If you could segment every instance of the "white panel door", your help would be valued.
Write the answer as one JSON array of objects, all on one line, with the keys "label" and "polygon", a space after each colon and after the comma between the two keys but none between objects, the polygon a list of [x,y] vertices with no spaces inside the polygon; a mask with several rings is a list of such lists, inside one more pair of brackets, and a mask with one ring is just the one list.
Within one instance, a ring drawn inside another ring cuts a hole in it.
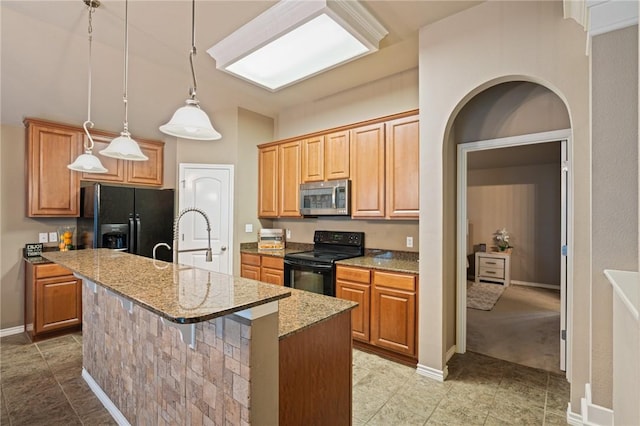
[{"label": "white panel door", "polygon": [[[209,218],[211,230],[210,235],[213,258],[213,262],[206,262],[206,251],[202,251],[183,253],[179,253],[178,258],[179,263],[228,274],[232,274],[233,256],[232,252],[233,242],[233,190],[234,170],[233,165],[187,164],[179,164],[179,208],[180,212],[186,208],[196,207],[204,211]],[[206,222],[203,216],[195,212],[188,212],[180,219],[178,241],[178,250],[208,248],[208,236]]]}]

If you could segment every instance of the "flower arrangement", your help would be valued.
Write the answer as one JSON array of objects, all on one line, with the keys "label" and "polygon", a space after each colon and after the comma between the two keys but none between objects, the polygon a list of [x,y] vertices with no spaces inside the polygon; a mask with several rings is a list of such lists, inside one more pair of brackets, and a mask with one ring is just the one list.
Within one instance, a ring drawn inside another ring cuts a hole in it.
[{"label": "flower arrangement", "polygon": [[494,233],[494,239],[499,250],[500,251],[505,251],[510,248],[512,248],[512,247],[509,242],[510,236],[508,232],[505,228],[501,228],[503,229],[496,231],[496,233]]}]

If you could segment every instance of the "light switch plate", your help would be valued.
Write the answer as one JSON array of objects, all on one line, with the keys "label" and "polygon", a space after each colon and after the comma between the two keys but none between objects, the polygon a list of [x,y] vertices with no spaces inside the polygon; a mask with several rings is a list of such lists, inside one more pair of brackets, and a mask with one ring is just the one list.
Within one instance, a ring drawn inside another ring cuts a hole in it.
[{"label": "light switch plate", "polygon": [[406,239],[406,247],[411,248],[413,247],[413,237],[407,236]]},{"label": "light switch plate", "polygon": [[252,233],[253,231],[253,224],[245,224],[245,232],[248,233]]},{"label": "light switch plate", "polygon": [[291,237],[291,231],[290,229],[286,229],[286,238],[288,241]]},{"label": "light switch plate", "polygon": [[58,237],[57,232],[49,232],[49,241],[52,242],[57,242]]},{"label": "light switch plate", "polygon": [[49,242],[48,238],[48,234],[46,233],[39,233],[39,243],[47,243]]}]

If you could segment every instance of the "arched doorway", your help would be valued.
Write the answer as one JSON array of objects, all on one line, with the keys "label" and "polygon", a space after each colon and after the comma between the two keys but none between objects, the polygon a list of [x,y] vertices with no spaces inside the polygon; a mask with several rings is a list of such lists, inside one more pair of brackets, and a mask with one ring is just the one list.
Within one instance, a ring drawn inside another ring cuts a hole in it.
[{"label": "arched doorway", "polygon": [[[554,165],[547,165],[545,169],[535,165],[535,161],[546,161],[534,158],[535,148],[556,143],[563,146],[566,155],[571,136],[568,112],[562,100],[554,92],[539,84],[520,80],[488,84],[461,104],[451,124],[450,143],[456,152],[454,161],[457,165],[457,199],[453,201],[456,205],[457,216],[456,235],[456,352],[465,352],[467,340],[467,272],[476,273],[473,256],[468,256],[474,243],[488,243],[487,252],[492,243],[489,231],[470,233],[473,224],[469,222],[470,215],[467,209],[468,157],[473,153],[493,153],[484,157],[483,176],[493,164],[502,176],[508,171],[512,177],[500,190],[501,195],[493,199],[496,189],[488,191],[484,202],[502,203],[494,208],[518,210],[503,204],[525,202],[530,207],[540,204],[540,178],[525,185],[513,183],[513,176],[535,173],[557,173],[545,180],[557,181],[558,209],[550,213],[557,222],[557,227],[543,227],[525,232],[521,229],[534,227],[541,214],[528,214],[521,218],[510,216],[499,210],[492,214],[492,206],[483,206],[482,213],[496,216],[479,222],[485,225],[493,222],[499,229],[506,222],[518,229],[520,246],[509,258],[516,261],[509,268],[513,272],[512,279],[519,285],[508,290],[509,295],[515,294],[521,286],[550,287],[557,286],[560,325],[554,330],[544,330],[557,336],[555,343],[532,343],[526,346],[534,352],[539,346],[541,353],[548,352],[549,345],[555,345],[556,354],[545,354],[545,360],[529,360],[528,365],[540,367],[559,357],[555,370],[565,369],[565,342],[560,340],[561,330],[566,330],[567,257],[561,257],[561,245],[567,246],[567,210],[570,206],[567,181],[570,176],[566,168],[567,158],[560,158],[560,148]],[[494,349],[495,353],[482,353],[519,363],[517,354]],[[500,321],[505,319],[498,314],[483,317],[471,310],[472,318],[494,318],[490,321]],[[534,320],[529,323],[523,314],[519,330],[537,326]],[[487,284],[505,285],[490,279],[476,282],[478,286],[495,287]],[[555,278],[544,277],[532,269],[552,270]],[[452,156],[447,159],[446,152],[451,153],[452,149],[445,149],[445,164],[451,167]],[[502,325],[497,322],[487,322],[493,327],[498,328]],[[566,170],[560,179],[560,163]],[[544,232],[558,233],[557,238]],[[497,342],[504,336],[498,332]],[[546,241],[546,248],[539,247]],[[474,211],[476,221],[479,213]],[[522,234],[531,234],[528,239]],[[504,332],[505,340],[510,335]]]}]

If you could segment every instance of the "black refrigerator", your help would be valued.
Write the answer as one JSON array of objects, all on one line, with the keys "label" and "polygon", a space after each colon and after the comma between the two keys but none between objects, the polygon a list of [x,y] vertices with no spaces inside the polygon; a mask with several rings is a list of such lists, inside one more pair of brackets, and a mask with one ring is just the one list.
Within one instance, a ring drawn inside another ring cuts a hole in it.
[{"label": "black refrigerator", "polygon": [[[79,248],[108,248],[127,252],[151,258],[154,246],[158,243],[166,243],[171,246],[173,242],[174,189],[157,189],[111,186],[97,183],[90,186],[81,188],[81,211],[77,223]],[[164,247],[158,247],[156,255],[157,259],[172,262],[172,251]]]}]

